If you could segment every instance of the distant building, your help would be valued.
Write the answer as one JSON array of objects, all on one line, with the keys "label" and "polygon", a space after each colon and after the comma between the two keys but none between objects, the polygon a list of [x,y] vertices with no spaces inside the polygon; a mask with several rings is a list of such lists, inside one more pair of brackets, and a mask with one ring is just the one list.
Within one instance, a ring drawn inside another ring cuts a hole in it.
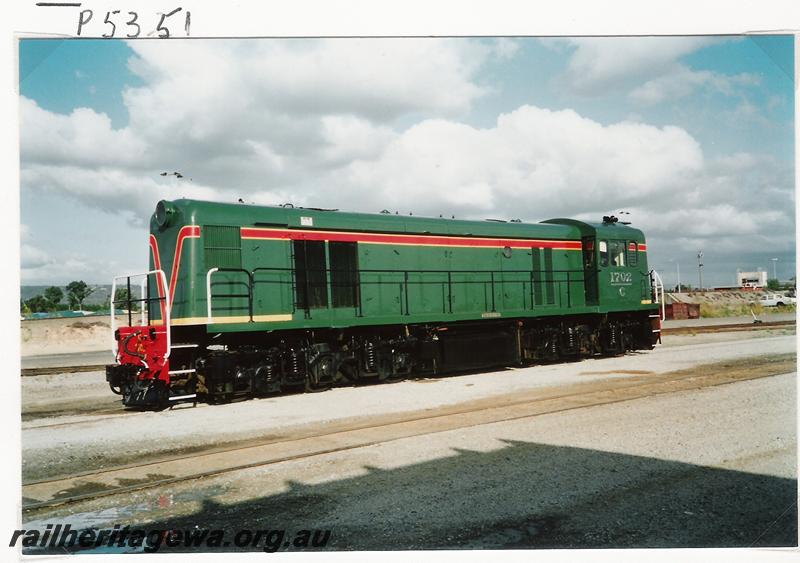
[{"label": "distant building", "polygon": [[758,271],[756,272],[737,272],[737,283],[739,287],[748,288],[762,288],[767,286],[767,271]]}]

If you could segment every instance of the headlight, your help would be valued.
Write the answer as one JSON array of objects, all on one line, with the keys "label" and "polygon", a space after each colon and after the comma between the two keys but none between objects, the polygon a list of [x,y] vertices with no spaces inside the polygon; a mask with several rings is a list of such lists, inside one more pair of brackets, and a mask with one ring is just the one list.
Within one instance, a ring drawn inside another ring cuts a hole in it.
[{"label": "headlight", "polygon": [[164,228],[170,225],[174,216],[177,212],[177,210],[173,204],[164,200],[160,200],[157,205],[155,214],[156,222],[159,228]]}]

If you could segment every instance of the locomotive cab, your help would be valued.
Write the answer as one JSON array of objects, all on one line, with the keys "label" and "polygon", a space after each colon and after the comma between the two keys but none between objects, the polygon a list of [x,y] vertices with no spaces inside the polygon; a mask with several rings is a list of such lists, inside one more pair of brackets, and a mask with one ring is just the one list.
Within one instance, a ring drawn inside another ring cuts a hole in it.
[{"label": "locomotive cab", "polygon": [[571,225],[580,229],[582,241],[585,297],[587,305],[594,305],[603,310],[633,310],[661,301],[654,296],[657,283],[651,277],[651,273],[648,269],[645,238],[641,230],[619,223],[614,216],[604,218],[603,223],[597,224],[562,218],[543,221],[547,223]]},{"label": "locomotive cab", "polygon": [[555,219],[544,222],[570,225],[580,229],[582,240],[585,296],[586,304],[596,306],[598,312],[607,314],[612,311],[626,311],[610,324],[614,331],[618,325],[623,328],[628,327],[627,333],[640,333],[638,339],[654,345],[660,341],[661,323],[664,319],[663,284],[658,273],[648,268],[646,240],[642,231],[619,222],[615,216],[603,217],[602,223],[587,223],[571,219]]},{"label": "locomotive cab", "polygon": [[596,282],[599,286],[600,299],[606,307],[614,304],[624,309],[630,309],[640,305],[650,305],[653,300],[650,274],[647,266],[646,245],[641,231],[615,223],[604,223],[596,228],[597,248],[596,256],[597,266]]}]

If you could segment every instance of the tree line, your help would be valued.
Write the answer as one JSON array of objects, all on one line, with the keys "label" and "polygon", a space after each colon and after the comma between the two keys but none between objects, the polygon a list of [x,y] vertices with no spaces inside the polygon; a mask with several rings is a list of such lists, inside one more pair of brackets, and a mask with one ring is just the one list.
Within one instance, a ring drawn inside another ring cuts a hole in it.
[{"label": "tree line", "polygon": [[[43,293],[34,296],[26,300],[20,300],[21,314],[26,314],[46,312],[54,312],[68,310],[90,310],[95,311],[108,309],[110,305],[107,298],[103,304],[84,305],[85,300],[99,288],[91,287],[83,280],[69,282],[64,289],[57,286],[51,286],[45,289]],[[115,293],[115,301],[120,302],[128,299],[128,288],[118,288]],[[131,309],[136,310],[138,305],[132,302]]]}]

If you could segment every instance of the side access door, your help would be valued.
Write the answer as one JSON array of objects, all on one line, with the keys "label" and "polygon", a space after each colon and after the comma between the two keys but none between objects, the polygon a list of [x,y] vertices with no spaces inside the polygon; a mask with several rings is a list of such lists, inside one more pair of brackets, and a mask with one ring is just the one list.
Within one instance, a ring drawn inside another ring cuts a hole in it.
[{"label": "side access door", "polygon": [[587,306],[597,306],[599,302],[598,299],[598,277],[597,258],[596,237],[582,237],[582,243],[584,278],[585,300]]}]

